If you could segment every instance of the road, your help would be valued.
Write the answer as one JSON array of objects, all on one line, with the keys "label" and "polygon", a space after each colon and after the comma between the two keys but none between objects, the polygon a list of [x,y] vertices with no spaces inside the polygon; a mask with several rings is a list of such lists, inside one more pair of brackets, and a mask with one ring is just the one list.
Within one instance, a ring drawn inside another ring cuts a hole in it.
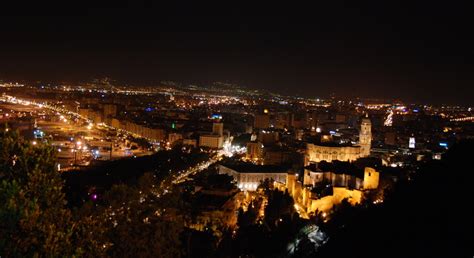
[{"label": "road", "polygon": [[245,149],[236,147],[231,145],[230,143],[232,139],[228,139],[224,144],[223,148],[212,153],[208,161],[202,162],[183,171],[179,171],[175,174],[170,176],[169,180],[163,180],[158,189],[154,191],[157,196],[170,192],[172,186],[182,183],[189,179],[189,177],[203,171],[220,160],[224,157],[229,157],[246,151]]},{"label": "road", "polygon": [[126,136],[120,137],[117,132],[108,127],[98,124],[94,124],[88,119],[65,109],[28,100],[19,99],[12,96],[4,95],[0,98],[0,106],[3,120],[10,124],[9,121],[13,122],[20,121],[22,117],[30,117],[35,121],[28,125],[24,126],[23,130],[28,139],[31,132],[27,130],[31,127],[41,135],[32,140],[32,144],[41,144],[44,139],[48,139],[48,142],[58,150],[58,170],[66,170],[76,166],[88,166],[93,159],[107,160],[127,157],[138,155],[147,154],[148,151],[139,149],[132,151],[127,145]]}]

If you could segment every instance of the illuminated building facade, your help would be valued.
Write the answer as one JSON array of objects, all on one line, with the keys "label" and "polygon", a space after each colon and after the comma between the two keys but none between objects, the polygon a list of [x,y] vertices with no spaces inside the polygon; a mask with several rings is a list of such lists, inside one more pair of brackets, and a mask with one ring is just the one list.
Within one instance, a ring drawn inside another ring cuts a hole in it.
[{"label": "illuminated building facade", "polygon": [[325,161],[330,162],[334,160],[347,161],[354,161],[362,157],[366,157],[370,155],[372,134],[371,131],[371,122],[367,117],[362,119],[361,127],[359,135],[359,145],[343,145],[331,142],[323,144],[318,144],[308,143],[306,153],[305,165],[308,165],[312,162],[318,162]]},{"label": "illuminated building facade", "polygon": [[257,162],[257,163],[261,161],[263,157],[263,144],[259,142],[248,142],[246,146],[247,146],[246,159],[251,161],[253,162]]},{"label": "illuminated building facade", "polygon": [[297,204],[301,206],[305,211],[309,213],[318,211],[323,212],[329,212],[334,206],[340,204],[345,198],[352,206],[361,203],[364,191],[368,190],[377,189],[379,184],[379,172],[372,168],[367,167],[358,175],[348,172],[342,172],[314,170],[309,167],[305,168],[303,183],[297,180],[297,176],[288,172],[285,184],[275,181],[275,186],[282,191],[287,190]]},{"label": "illuminated building facade", "polygon": [[201,135],[199,139],[199,146],[203,147],[207,147],[215,149],[219,149],[223,148],[224,141],[223,130],[223,123],[213,123],[212,132],[211,134],[207,135]]},{"label": "illuminated building facade", "polygon": [[215,149],[221,149],[223,146],[224,141],[224,137],[223,136],[215,135],[201,135],[199,139],[199,146],[203,147],[207,147]]},{"label": "illuminated building facade", "polygon": [[319,145],[308,143],[307,146],[306,160],[305,165],[307,165],[312,162],[318,162],[325,161],[330,162],[334,160],[349,161],[354,161],[360,157],[361,157],[361,148],[358,146],[346,146],[334,144],[334,145],[329,144],[325,145]]},{"label": "illuminated building facade", "polygon": [[256,165],[248,163],[244,163],[240,164],[233,164],[219,165],[219,174],[226,174],[232,176],[236,182],[238,187],[242,190],[247,191],[255,191],[260,183],[266,179],[271,179],[277,182],[284,183],[286,179],[289,168],[284,166],[262,165]]},{"label": "illuminated building facade", "polygon": [[168,141],[171,145],[172,144],[175,142],[182,140],[183,138],[182,134],[176,133],[172,133],[168,134]]},{"label": "illuminated building facade", "polygon": [[361,157],[366,157],[370,155],[371,143],[372,138],[371,127],[371,123],[370,119],[366,116],[366,117],[362,119],[361,127],[359,137],[359,145],[361,148]]}]

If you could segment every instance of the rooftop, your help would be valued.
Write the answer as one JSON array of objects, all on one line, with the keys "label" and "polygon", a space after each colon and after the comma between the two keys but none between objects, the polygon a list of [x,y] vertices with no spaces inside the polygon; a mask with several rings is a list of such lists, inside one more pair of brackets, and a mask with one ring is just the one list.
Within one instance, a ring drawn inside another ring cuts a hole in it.
[{"label": "rooftop", "polygon": [[233,195],[219,195],[201,194],[197,194],[195,198],[192,203],[193,203],[193,206],[198,208],[201,210],[214,210],[222,208],[222,207],[229,199],[233,197]]},{"label": "rooftop", "polygon": [[360,146],[349,144],[351,143],[346,143],[328,142],[313,142],[312,144],[319,146],[328,147],[354,147],[359,148]]},{"label": "rooftop", "polygon": [[238,172],[243,173],[280,173],[284,172],[286,173],[290,168],[289,166],[277,165],[257,165],[252,163],[242,162],[238,162],[234,163],[226,163],[220,164]]},{"label": "rooftop", "polygon": [[364,174],[364,168],[361,168],[350,162],[338,161],[328,162],[322,161],[317,164],[313,163],[306,167],[305,168],[311,171],[318,172],[332,172],[337,174],[341,174],[352,175],[357,177],[362,178]]}]

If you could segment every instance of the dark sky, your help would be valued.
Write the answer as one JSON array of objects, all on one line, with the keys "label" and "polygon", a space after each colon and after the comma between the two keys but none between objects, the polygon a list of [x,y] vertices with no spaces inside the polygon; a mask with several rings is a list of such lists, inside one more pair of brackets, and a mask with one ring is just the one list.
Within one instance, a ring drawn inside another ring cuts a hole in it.
[{"label": "dark sky", "polygon": [[227,81],[288,94],[324,97],[334,92],[337,96],[396,98],[408,101],[444,103],[474,104],[474,49],[472,19],[468,6],[456,1],[336,1],[316,1],[312,4],[300,4],[295,1],[278,2],[244,1],[168,1],[174,4],[153,4],[143,1],[119,1],[96,2],[100,1],[71,1],[73,5],[43,1],[32,5],[23,2],[13,5],[0,4],[0,79],[53,80],[77,81],[106,76],[128,83],[147,84],[167,80],[200,83],[216,81]]}]

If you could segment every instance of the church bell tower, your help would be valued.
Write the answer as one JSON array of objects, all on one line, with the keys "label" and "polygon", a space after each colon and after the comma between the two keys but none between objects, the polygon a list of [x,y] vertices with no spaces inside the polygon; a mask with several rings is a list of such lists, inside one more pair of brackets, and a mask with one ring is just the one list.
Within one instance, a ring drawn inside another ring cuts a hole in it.
[{"label": "church bell tower", "polygon": [[359,136],[359,145],[361,148],[361,157],[366,157],[370,155],[371,145],[372,136],[371,131],[371,122],[367,114],[366,115],[362,120]]}]

